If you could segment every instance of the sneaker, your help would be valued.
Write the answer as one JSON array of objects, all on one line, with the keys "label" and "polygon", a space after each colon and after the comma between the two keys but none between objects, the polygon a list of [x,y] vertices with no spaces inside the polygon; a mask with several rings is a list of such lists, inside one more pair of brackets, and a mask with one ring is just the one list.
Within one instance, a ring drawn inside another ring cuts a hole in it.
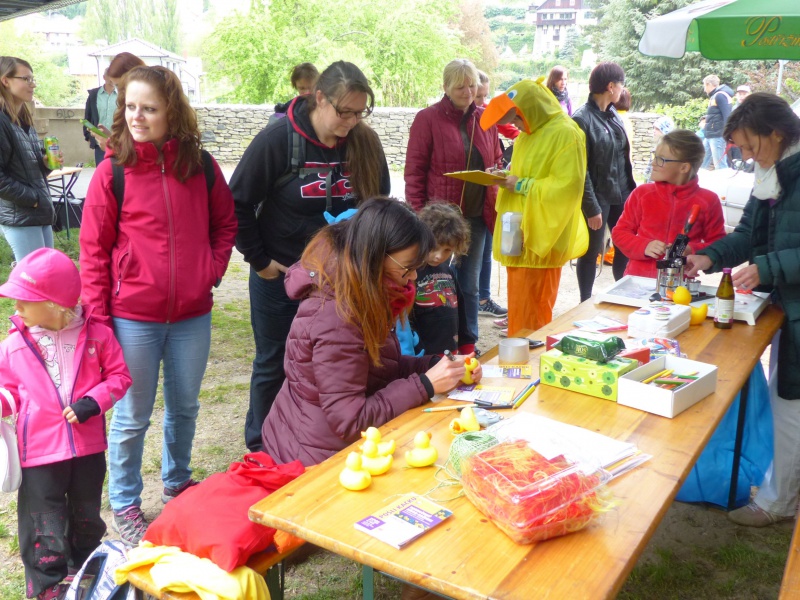
[{"label": "sneaker", "polygon": [[753,527],[765,527],[779,522],[793,520],[795,516],[782,516],[772,513],[761,508],[753,502],[745,506],[728,513],[728,519],[734,523],[744,526]]},{"label": "sneaker", "polygon": [[146,532],[149,523],[146,519],[143,512],[139,506],[131,506],[121,511],[113,513],[112,528],[119,534],[121,541],[132,546],[137,546]]},{"label": "sneaker", "polygon": [[493,321],[493,326],[494,326],[501,329],[509,327],[508,326],[508,318],[506,317],[507,318],[498,319]]},{"label": "sneaker", "polygon": [[505,329],[501,329],[499,335],[500,337],[504,338],[508,337],[508,328],[503,328]]},{"label": "sneaker", "polygon": [[187,482],[177,488],[164,487],[161,498],[163,503],[165,504],[178,496],[189,488],[199,484],[200,483],[190,478]]},{"label": "sneaker", "polygon": [[69,588],[69,585],[62,582],[53,586],[53,587],[47,589],[37,595],[37,600],[62,600],[65,596]]},{"label": "sneaker", "polygon": [[502,317],[508,314],[508,310],[500,306],[493,300],[490,298],[483,302],[479,302],[479,314],[489,315],[498,317]]}]

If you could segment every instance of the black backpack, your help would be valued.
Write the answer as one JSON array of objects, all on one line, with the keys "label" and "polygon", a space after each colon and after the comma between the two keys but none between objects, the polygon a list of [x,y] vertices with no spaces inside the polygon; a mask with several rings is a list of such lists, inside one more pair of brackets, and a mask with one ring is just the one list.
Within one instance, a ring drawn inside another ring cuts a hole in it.
[{"label": "black backpack", "polygon": [[[118,163],[115,158],[111,158],[112,162],[112,178],[113,192],[116,199],[118,208],[117,223],[117,228],[119,228],[125,188],[124,166]],[[201,150],[204,171],[209,201],[210,204],[211,192],[215,183],[216,176],[212,156],[205,150]]]}]

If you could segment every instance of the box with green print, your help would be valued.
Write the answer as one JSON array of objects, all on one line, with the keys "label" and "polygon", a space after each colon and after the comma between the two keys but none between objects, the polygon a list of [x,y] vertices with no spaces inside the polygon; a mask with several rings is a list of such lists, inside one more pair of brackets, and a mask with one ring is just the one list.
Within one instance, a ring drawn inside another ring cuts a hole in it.
[{"label": "box with green print", "polygon": [[565,354],[556,349],[551,349],[543,354],[540,358],[540,378],[542,384],[569,390],[613,401],[617,399],[618,382],[621,375],[635,369],[639,364],[637,360],[622,358],[615,358],[604,363],[581,357]]}]

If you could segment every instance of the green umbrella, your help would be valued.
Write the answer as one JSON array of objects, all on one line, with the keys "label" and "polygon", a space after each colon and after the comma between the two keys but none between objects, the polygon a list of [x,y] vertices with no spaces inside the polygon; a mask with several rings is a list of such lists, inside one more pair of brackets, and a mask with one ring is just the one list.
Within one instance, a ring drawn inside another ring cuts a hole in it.
[{"label": "green umbrella", "polygon": [[638,48],[644,55],[680,58],[688,51],[699,51],[704,57],[714,60],[800,60],[800,0],[705,0],[648,21]]}]

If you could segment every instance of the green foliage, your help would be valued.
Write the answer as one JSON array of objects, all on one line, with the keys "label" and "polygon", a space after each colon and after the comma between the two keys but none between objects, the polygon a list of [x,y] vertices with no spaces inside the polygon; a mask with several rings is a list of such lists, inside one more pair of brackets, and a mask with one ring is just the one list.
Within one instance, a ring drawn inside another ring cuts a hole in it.
[{"label": "green foliage", "polygon": [[27,61],[31,64],[37,83],[34,97],[46,106],[69,106],[75,104],[80,95],[80,84],[77,79],[68,75],[66,65],[66,54],[44,54],[41,49],[45,43],[42,35],[27,32],[19,33],[14,26],[12,21],[0,22],[0,55],[15,56]]},{"label": "green foliage", "polygon": [[136,37],[157,45],[171,52],[180,52],[179,21],[177,10],[177,0],[89,0],[85,18],[82,27],[81,36],[85,41],[104,40],[112,44]]},{"label": "green foliage", "polygon": [[328,3],[321,0],[272,0],[267,7],[255,0],[247,14],[233,13],[218,23],[204,45],[204,60],[210,80],[223,89],[216,100],[249,103],[257,103],[291,97],[293,93],[289,81],[289,73],[293,65],[306,61],[314,62],[321,71],[334,60],[344,59],[356,63],[371,81],[377,100],[384,106],[422,106],[431,98],[439,95],[443,66],[453,58],[460,56],[476,59],[476,50],[471,51],[462,44],[456,24],[458,12],[454,6],[434,0],[416,0],[412,2],[395,2],[391,0],[353,0],[346,11],[330,11]]},{"label": "green foliage", "polygon": [[51,12],[57,14],[61,14],[69,19],[73,19],[78,16],[85,16],[87,8],[87,2],[80,2],[75,4],[71,4],[60,9]]},{"label": "green foliage", "polygon": [[579,49],[581,42],[581,37],[577,27],[573,26],[568,28],[565,34],[564,42],[557,54],[558,58],[566,64],[573,64],[580,58]]},{"label": "green foliage", "polygon": [[667,115],[674,121],[676,128],[687,129],[694,131],[698,130],[699,120],[707,113],[708,101],[704,98],[696,98],[682,105],[657,105],[653,107],[652,112]]},{"label": "green foliage", "polygon": [[523,19],[527,10],[523,7],[495,6],[487,6],[484,13],[487,19],[493,19],[496,17],[504,17],[514,19]]},{"label": "green foliage", "polygon": [[721,81],[734,88],[739,84],[747,82],[746,70],[756,69],[760,63],[756,61],[711,61],[702,57],[699,53],[688,53],[680,60],[643,56],[638,50],[638,44],[644,31],[646,20],[680,8],[695,0],[588,0],[598,16],[598,25],[590,29],[593,44],[600,60],[614,61],[621,65],[626,73],[626,81],[632,96],[632,110],[647,110],[658,104],[683,104],[693,98],[703,98],[702,80],[705,75],[717,74]]}]

